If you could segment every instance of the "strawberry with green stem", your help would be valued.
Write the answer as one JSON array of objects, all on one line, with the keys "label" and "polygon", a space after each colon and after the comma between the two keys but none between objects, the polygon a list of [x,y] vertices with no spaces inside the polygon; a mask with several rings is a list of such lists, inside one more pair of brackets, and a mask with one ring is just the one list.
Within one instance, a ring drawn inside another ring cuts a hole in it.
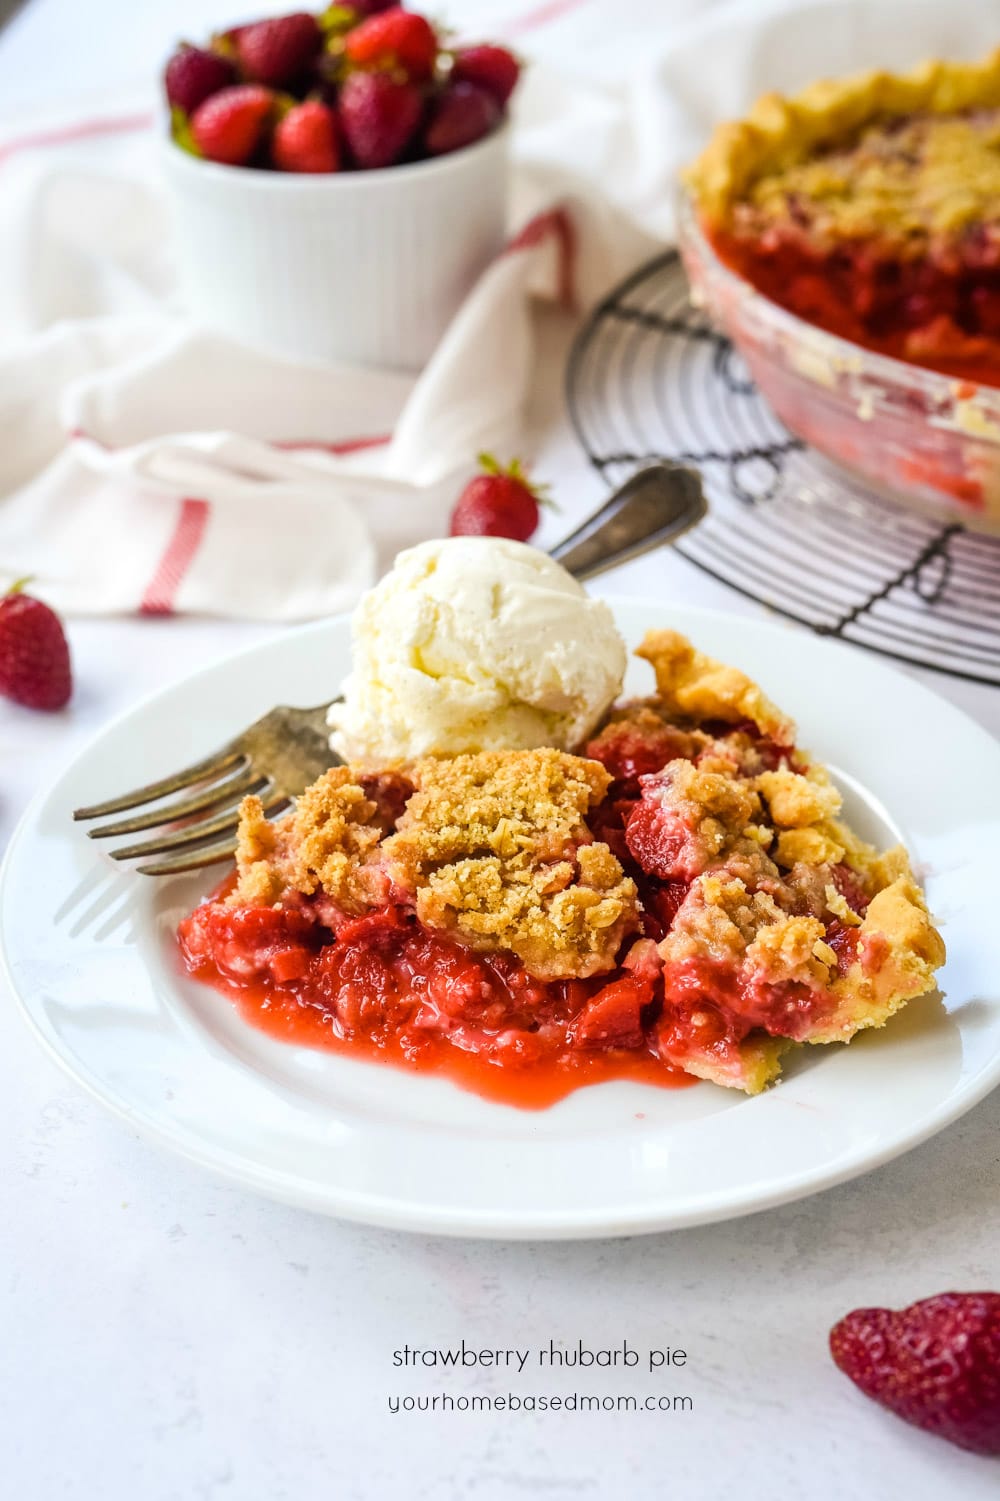
[{"label": "strawberry with green stem", "polygon": [[[213,95],[197,108],[190,120],[190,140],[195,152],[212,161],[226,165],[239,166],[249,162],[279,110],[279,96],[270,89],[258,84],[245,84],[226,89]],[[182,122],[175,119],[174,130],[178,144],[187,145]]]},{"label": "strawberry with green stem", "polygon": [[550,503],[544,486],[533,485],[520,460],[514,459],[505,468],[490,454],[482,453],[478,459],[483,472],[471,480],[463,491],[452,513],[449,535],[499,536],[527,542],[538,527],[540,506]]},{"label": "strawberry with green stem", "polygon": [[327,104],[317,99],[308,99],[303,102],[294,104],[281,118],[275,128],[271,144],[271,160],[276,167],[284,171],[310,174],[335,172],[341,166],[336,112]]},{"label": "strawberry with green stem", "polygon": [[0,600],[0,694],[27,707],[50,711],[60,710],[68,702],[72,691],[72,675],[69,648],[61,621],[49,606],[24,591],[30,579],[17,581]]},{"label": "strawberry with green stem", "polygon": [[365,19],[347,34],[344,49],[347,61],[357,67],[402,71],[412,82],[423,83],[431,79],[435,70],[439,43],[435,30],[423,16],[397,5]]},{"label": "strawberry with green stem", "polygon": [[169,105],[189,116],[210,96],[238,82],[237,71],[232,61],[214,50],[201,48],[182,42],[165,66],[164,85]]},{"label": "strawberry with green stem", "polygon": [[297,12],[248,24],[238,28],[234,41],[236,55],[245,79],[276,88],[289,88],[302,77],[323,46],[323,31],[315,16],[305,12]]}]

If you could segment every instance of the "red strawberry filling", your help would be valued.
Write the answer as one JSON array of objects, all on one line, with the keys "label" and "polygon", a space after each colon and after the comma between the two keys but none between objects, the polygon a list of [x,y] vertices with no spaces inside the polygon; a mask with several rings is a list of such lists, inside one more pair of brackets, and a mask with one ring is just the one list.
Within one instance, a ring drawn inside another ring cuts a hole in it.
[{"label": "red strawberry filling", "polygon": [[660,1048],[668,1059],[687,1049],[693,1043],[700,1049],[706,1036],[714,1047],[736,1044],[755,1031],[796,1039],[804,1039],[824,1012],[832,1008],[832,1001],[811,986],[788,980],[775,983],[749,965],[736,966],[699,957],[664,967],[663,983],[666,1000],[657,1035]]},{"label": "red strawberry filling", "polygon": [[684,1082],[679,1072],[658,1057],[651,1015],[658,1007],[648,952],[636,971],[624,970],[586,980],[538,982],[509,954],[477,954],[424,927],[405,909],[391,906],[342,925],[336,935],[295,908],[229,908],[217,900],[198,908],[179,927],[181,950],[189,970],[233,996],[248,1019],[279,1038],[449,1075],[488,1096],[529,1107],[544,1107],[584,1083],[627,1076],[671,1086]]},{"label": "red strawberry filling", "polygon": [[963,378],[993,384],[1000,384],[1000,318],[997,313],[996,287],[1000,271],[1000,239],[993,235],[968,236],[965,243],[925,257],[902,258],[893,247],[842,238],[831,250],[813,245],[795,223],[771,227],[759,237],[714,231],[710,239],[721,258],[774,302],[827,331],[878,352]]},{"label": "red strawberry filling", "polygon": [[[385,882],[382,905],[358,917],[345,912],[320,889],[308,897],[290,888],[276,906],[229,907],[226,888],[183,921],[178,934],[187,968],[227,992],[248,1019],[279,1038],[445,1075],[487,1096],[527,1107],[544,1107],[585,1083],[626,1077],[669,1086],[683,1082],[692,1062],[710,1060],[716,1073],[742,1086],[745,1065],[741,1049],[749,1038],[804,1039],[837,1005],[828,989],[766,971],[763,959],[748,960],[749,937],[715,939],[705,952],[685,948],[705,911],[701,873],[718,870],[749,903],[755,892],[782,911],[819,916],[842,976],[858,961],[874,973],[886,958],[877,935],[859,939],[859,927],[825,907],[830,883],[856,914],[863,915],[869,900],[858,876],[844,864],[788,880],[744,839],[735,854],[710,839],[684,795],[684,778],[700,777],[710,791],[729,795],[742,819],[749,778],[795,754],[741,728],[721,727],[710,743],[647,717],[636,723],[611,724],[587,747],[615,776],[607,795],[589,817],[590,832],[616,852],[640,893],[643,936],[626,938],[613,970],[583,979],[539,980],[507,951],[476,952],[416,919],[411,894]],[[414,790],[407,778],[389,773],[359,777],[385,835],[394,828]],[[732,761],[732,779],[710,769],[708,744],[717,764]]]},{"label": "red strawberry filling", "polygon": [[638,793],[638,777],[659,771],[671,760],[690,754],[691,737],[684,732],[667,725],[655,726],[640,735],[632,724],[614,722],[586,745],[584,753],[589,757],[600,761],[618,782],[627,786],[632,796]]},{"label": "red strawberry filling", "polygon": [[633,807],[625,829],[626,843],[633,857],[644,872],[666,882],[686,881],[699,872],[690,833],[673,809],[664,807],[652,798],[645,797]]}]

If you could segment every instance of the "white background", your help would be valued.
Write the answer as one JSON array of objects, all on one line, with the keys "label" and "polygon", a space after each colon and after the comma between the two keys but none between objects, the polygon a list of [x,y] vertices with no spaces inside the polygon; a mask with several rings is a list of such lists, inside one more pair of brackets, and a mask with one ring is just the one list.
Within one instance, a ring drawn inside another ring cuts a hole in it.
[{"label": "white background", "polygon": [[[905,1428],[857,1395],[826,1357],[829,1324],[856,1304],[904,1301],[948,1288],[1000,1286],[1000,1093],[926,1146],[857,1183],[746,1221],[665,1236],[573,1245],[494,1245],[408,1237],[343,1225],[257,1200],[150,1150],[43,1059],[0,993],[0,1450],[4,1493],[30,1501],[81,1498],[109,1501],[349,1501],[623,1497],[636,1501],[783,1498],[996,1497],[1000,1469]],[[72,623],[77,692],[65,716],[32,716],[0,701],[0,846],[29,798],[109,716],[209,659],[272,634],[273,627],[189,620]],[[180,34],[197,36],[232,9],[203,0],[34,0],[0,37],[0,106],[7,120],[83,89],[111,108]],[[448,1345],[463,1338],[474,1346],[569,1344],[685,1347],[689,1363],[673,1376],[451,1377],[449,1391],[678,1393],[694,1399],[689,1414],[389,1415],[388,1396],[441,1390],[438,1379],[393,1371],[392,1352],[402,1345]],[[654,11],[667,26],[707,7],[676,0],[631,7],[542,5],[454,2],[448,12],[479,32],[499,31],[534,9],[552,17],[532,33],[531,47],[555,56],[574,37],[574,67],[599,72],[602,47],[626,45],[629,10]],[[546,324],[527,451],[554,486],[563,513],[547,523],[546,541],[601,496],[566,427],[560,391],[568,327],[554,316]],[[756,609],[667,554],[609,574],[599,587],[750,612]],[[928,682],[998,731],[1000,695],[928,676]]]}]

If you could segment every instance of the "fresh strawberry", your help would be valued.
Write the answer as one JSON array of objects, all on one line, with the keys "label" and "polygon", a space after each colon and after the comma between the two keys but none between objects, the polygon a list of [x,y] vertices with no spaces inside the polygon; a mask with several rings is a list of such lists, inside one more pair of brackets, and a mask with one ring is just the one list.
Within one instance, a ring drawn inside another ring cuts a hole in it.
[{"label": "fresh strawberry", "polygon": [[900,1311],[883,1308],[858,1309],[848,1314],[830,1332],[830,1348],[836,1364],[863,1392],[905,1420],[977,1454],[1000,1457],[1000,1292],[963,1293],[951,1292],[919,1301]]},{"label": "fresh strawberry", "polygon": [[269,89],[253,83],[227,88],[212,96],[199,106],[191,120],[191,132],[198,150],[210,160],[229,165],[242,165],[248,162],[262,139],[276,103],[276,95]]},{"label": "fresh strawberry", "polygon": [[342,130],[357,165],[363,168],[386,167],[398,160],[415,134],[423,112],[423,104],[419,91],[410,83],[396,81],[386,73],[367,73],[358,72],[347,77],[340,91],[339,104]]},{"label": "fresh strawberry", "polygon": [[395,6],[363,21],[346,36],[345,55],[355,66],[369,68],[401,69],[412,81],[425,82],[433,76],[438,50],[438,41],[434,29],[424,17]]},{"label": "fresh strawberry", "polygon": [[474,84],[459,82],[446,87],[434,104],[424,135],[424,143],[429,154],[436,157],[470,145],[489,134],[501,119],[501,107],[490,93]]},{"label": "fresh strawberry", "polygon": [[504,47],[490,44],[479,44],[458,49],[455,53],[451,76],[453,81],[474,84],[490,93],[501,107],[505,105],[516,85],[521,71],[520,64],[514,55]]},{"label": "fresh strawberry", "polygon": [[298,12],[275,18],[267,19],[239,28],[235,41],[238,59],[246,78],[277,88],[286,88],[298,80],[322,46],[323,36],[315,17],[305,12]]},{"label": "fresh strawberry", "polygon": [[60,618],[43,602],[23,592],[24,580],[0,599],[0,694],[28,707],[53,711],[62,708],[70,698],[72,687],[70,653]]},{"label": "fresh strawberry", "polygon": [[205,99],[238,81],[236,71],[231,61],[215,52],[183,43],[169,60],[164,73],[164,82],[168,103],[190,115]]},{"label": "fresh strawberry", "polygon": [[294,106],[280,121],[274,131],[271,148],[271,155],[274,165],[284,171],[304,173],[328,173],[337,171],[340,164],[336,114],[328,105],[317,100],[308,100]]},{"label": "fresh strawberry", "polygon": [[538,527],[541,492],[530,485],[528,478],[519,461],[515,460],[504,470],[491,455],[482,454],[479,461],[485,472],[471,480],[462,493],[452,513],[450,531],[451,536],[468,535],[501,536],[526,542]]},{"label": "fresh strawberry", "polygon": [[573,1041],[579,1047],[595,1046],[600,1048],[615,1047],[635,1048],[643,1044],[642,1008],[652,1002],[654,993],[652,985],[630,975],[603,986],[584,1006],[573,1025]]}]

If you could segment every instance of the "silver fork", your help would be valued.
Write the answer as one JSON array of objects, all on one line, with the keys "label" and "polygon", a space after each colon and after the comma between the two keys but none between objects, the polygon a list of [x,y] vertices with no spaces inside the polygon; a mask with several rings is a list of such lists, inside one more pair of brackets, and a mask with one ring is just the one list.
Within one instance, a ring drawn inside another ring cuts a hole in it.
[{"label": "silver fork", "polygon": [[[89,837],[99,839],[162,830],[151,838],[108,851],[118,861],[164,855],[168,857],[136,866],[138,873],[153,876],[173,875],[223,861],[234,855],[239,803],[251,792],[261,797],[268,818],[281,812],[322,773],[340,761],[329,746],[326,720],[330,702],[307,710],[283,706],[271,710],[213,754],[162,779],[103,802],[75,810],[74,820],[101,819],[152,803],[159,805],[138,815],[88,829]],[[638,472],[550,554],[581,580],[674,539],[700,521],[708,510],[699,477],[695,471],[660,462]],[[187,789],[195,789],[190,796],[161,801]]]}]

